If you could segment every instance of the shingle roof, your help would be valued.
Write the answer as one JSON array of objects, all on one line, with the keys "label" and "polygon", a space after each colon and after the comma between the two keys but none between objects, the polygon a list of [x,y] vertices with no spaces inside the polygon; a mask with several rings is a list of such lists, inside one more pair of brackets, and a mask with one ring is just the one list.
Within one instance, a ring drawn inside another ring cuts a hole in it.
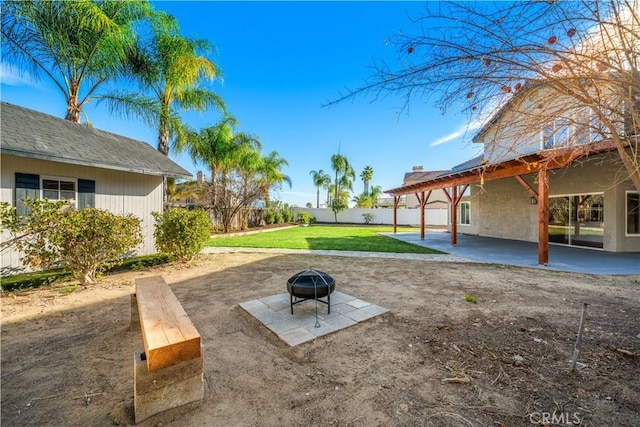
[{"label": "shingle roof", "polygon": [[0,106],[0,150],[2,154],[80,165],[138,173],[147,175],[166,176],[181,178],[193,178],[189,172],[156,150],[147,143],[97,129],[91,128],[32,110],[4,102]]},{"label": "shingle roof", "polygon": [[423,171],[409,172],[405,173],[403,182],[416,182],[429,180],[434,178],[444,173],[449,172],[444,170],[438,170],[436,171]]},{"label": "shingle roof", "polygon": [[[484,153],[477,156],[453,167],[452,167],[451,171],[448,171],[448,174],[452,173],[456,173],[476,168],[486,163],[484,157]],[[445,175],[447,174],[442,174]]]}]

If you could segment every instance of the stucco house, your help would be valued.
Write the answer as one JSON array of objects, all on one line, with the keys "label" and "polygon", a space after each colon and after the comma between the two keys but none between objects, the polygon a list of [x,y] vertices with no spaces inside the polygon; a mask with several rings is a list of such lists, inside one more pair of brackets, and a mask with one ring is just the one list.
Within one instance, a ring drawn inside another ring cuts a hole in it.
[{"label": "stucco house", "polygon": [[[91,206],[118,214],[133,214],[142,220],[144,240],[138,251],[139,256],[156,252],[153,235],[154,223],[152,212],[161,212],[163,208],[163,177],[191,178],[191,174],[180,166],[144,142],[74,123],[55,117],[8,103],[2,102],[0,106],[0,152],[1,156],[0,191],[0,201],[12,204],[20,213],[24,208],[23,201],[25,197],[47,198],[51,200],[66,200],[78,209]],[[14,273],[21,268],[20,254],[7,250],[2,252],[2,275]]]},{"label": "stucco house", "polygon": [[[561,100],[554,98],[555,108],[545,104],[544,111],[562,114],[561,118],[554,119],[544,118],[523,124],[523,117],[533,117],[542,104],[540,100],[550,101],[543,85],[535,85],[522,93],[514,95],[485,125],[473,138],[474,143],[483,144],[483,154],[429,179],[386,191],[395,197],[411,194],[423,199],[429,191],[443,190],[452,208],[449,227],[452,234],[452,244],[456,244],[456,233],[535,242],[539,242],[539,264],[548,263],[548,243],[592,248],[614,252],[640,252],[640,196],[627,174],[614,144],[597,131],[598,124],[590,110],[582,109],[571,110],[563,109]],[[626,133],[631,144],[638,145],[637,128]]]}]

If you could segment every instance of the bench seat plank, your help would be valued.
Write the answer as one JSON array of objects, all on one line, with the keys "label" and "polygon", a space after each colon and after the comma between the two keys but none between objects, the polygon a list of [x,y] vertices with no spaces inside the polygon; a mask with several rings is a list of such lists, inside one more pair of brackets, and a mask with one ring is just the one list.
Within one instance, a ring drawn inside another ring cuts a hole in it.
[{"label": "bench seat plank", "polygon": [[200,335],[173,293],[161,276],[136,279],[136,296],[148,370],[153,371],[199,357],[201,356]]}]

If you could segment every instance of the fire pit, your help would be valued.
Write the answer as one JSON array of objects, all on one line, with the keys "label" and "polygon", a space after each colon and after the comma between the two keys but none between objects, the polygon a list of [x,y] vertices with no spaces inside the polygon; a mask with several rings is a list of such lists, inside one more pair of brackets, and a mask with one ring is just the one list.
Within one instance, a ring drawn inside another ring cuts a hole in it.
[{"label": "fire pit", "polygon": [[[287,280],[287,290],[290,295],[291,311],[293,315],[293,305],[312,299],[327,305],[329,315],[330,313],[330,295],[335,289],[335,280],[330,276],[322,271],[307,269],[296,274]],[[326,296],[326,301],[322,300]]]}]

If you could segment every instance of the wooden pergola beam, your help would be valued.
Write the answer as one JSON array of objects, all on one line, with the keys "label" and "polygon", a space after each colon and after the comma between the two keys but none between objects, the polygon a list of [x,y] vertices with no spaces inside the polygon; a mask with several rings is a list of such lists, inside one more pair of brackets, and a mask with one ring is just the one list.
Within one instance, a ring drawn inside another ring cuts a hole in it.
[{"label": "wooden pergola beam", "polygon": [[525,188],[525,189],[530,195],[533,198],[537,201],[538,199],[538,193],[520,176],[517,175],[513,177]]},{"label": "wooden pergola beam", "polygon": [[548,171],[566,167],[575,160],[588,155],[610,151],[617,148],[612,141],[604,141],[579,147],[568,147],[549,150],[496,164],[479,166],[473,169],[447,175],[427,181],[387,190],[386,193],[393,195],[402,195],[431,190],[442,189],[456,185],[464,185],[536,173],[543,168]]}]

